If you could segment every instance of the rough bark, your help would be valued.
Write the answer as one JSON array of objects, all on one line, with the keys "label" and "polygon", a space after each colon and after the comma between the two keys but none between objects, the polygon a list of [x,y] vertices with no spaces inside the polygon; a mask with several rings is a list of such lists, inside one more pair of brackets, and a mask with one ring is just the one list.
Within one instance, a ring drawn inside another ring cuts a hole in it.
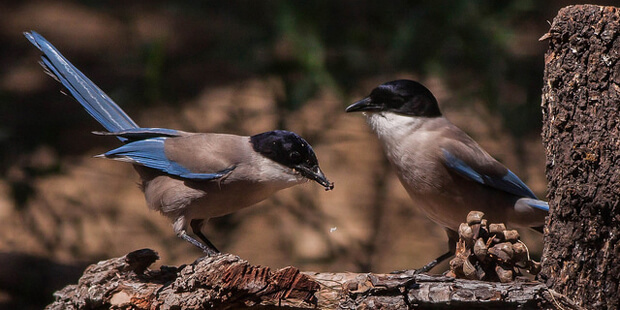
[{"label": "rough bark", "polygon": [[47,309],[107,309],[111,308],[130,309],[189,309],[212,308],[234,308],[259,304],[263,301],[291,299],[312,304],[317,303],[313,293],[319,289],[319,285],[293,267],[272,271],[268,267],[252,266],[238,257],[227,254],[201,258],[192,264],[175,267],[165,266],[156,271],[147,268],[158,259],[157,253],[149,249],[145,249],[129,253],[125,256],[100,262],[87,268],[77,285],[70,285],[54,294],[56,301]]},{"label": "rough bark", "polygon": [[250,308],[273,309],[277,308],[296,309],[318,308],[323,309],[441,309],[445,308],[510,309],[555,308],[559,305],[565,309],[576,309],[568,299],[547,289],[543,284],[526,280],[504,283],[463,280],[440,276],[416,275],[411,272],[392,274],[321,273],[301,273],[293,266],[274,271],[266,267],[254,266],[234,255],[225,254],[209,258],[202,258],[191,264],[178,267],[161,267],[158,271],[147,268],[157,259],[157,253],[147,249],[130,253],[126,256],[100,262],[87,268],[78,284],[68,286],[54,294],[57,300],[46,309],[188,309],[211,308],[225,309]]},{"label": "rough bark", "polygon": [[578,304],[588,308],[617,309],[620,305],[620,148],[620,12],[618,8],[589,5],[565,7],[553,21],[550,31],[542,39],[549,39],[549,48],[545,56],[544,88],[542,105],[544,118],[543,141],[546,148],[547,166],[547,178],[549,182],[549,199],[551,210],[547,223],[541,277],[551,289],[574,298]]}]

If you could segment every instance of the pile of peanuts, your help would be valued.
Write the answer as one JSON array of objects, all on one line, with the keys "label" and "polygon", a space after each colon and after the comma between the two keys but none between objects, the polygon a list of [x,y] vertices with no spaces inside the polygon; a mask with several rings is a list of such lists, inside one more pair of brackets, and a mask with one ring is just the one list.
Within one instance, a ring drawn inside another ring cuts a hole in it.
[{"label": "pile of peanuts", "polygon": [[456,246],[455,258],[450,261],[450,269],[447,275],[459,278],[478,280],[508,282],[513,281],[517,275],[521,275],[520,270],[523,269],[534,275],[540,273],[540,263],[530,259],[528,249],[520,239],[519,233],[515,230],[507,230],[503,223],[495,224],[487,224],[487,220],[483,218],[484,212],[472,211],[467,215],[467,223],[462,223],[458,230],[459,240]]}]

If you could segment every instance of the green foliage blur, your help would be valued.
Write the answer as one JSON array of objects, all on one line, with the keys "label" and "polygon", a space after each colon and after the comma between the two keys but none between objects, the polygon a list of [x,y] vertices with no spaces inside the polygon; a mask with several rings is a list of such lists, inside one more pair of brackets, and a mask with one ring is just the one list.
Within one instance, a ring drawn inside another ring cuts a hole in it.
[{"label": "green foliage blur", "polygon": [[[240,74],[257,74],[281,77],[285,84],[285,95],[278,104],[284,112],[299,108],[322,87],[330,87],[342,94],[343,98],[365,78],[380,75],[388,76],[404,72],[413,72],[421,77],[431,75],[445,79],[459,99],[459,103],[466,104],[476,98],[481,98],[488,107],[499,112],[509,130],[518,137],[540,129],[539,107],[543,44],[529,41],[525,44],[539,45],[522,52],[515,37],[536,22],[537,30],[545,20],[543,16],[553,5],[547,2],[528,0],[504,1],[386,1],[323,1],[300,2],[280,1],[255,2],[237,1],[223,3],[179,2],[168,8],[192,16],[215,16],[225,24],[215,29],[202,29],[209,34],[209,48],[191,51],[193,58],[182,58],[186,61],[203,60],[226,63]],[[510,95],[502,95],[502,87],[508,83],[523,93],[522,102],[515,102]],[[148,82],[157,70],[166,70],[166,66],[146,67]],[[161,61],[147,58],[144,65],[155,66]],[[180,59],[169,59],[167,66],[175,66]],[[159,59],[160,54],[149,52],[147,56]]]},{"label": "green foliage blur", "polygon": [[[223,5],[204,5],[197,11],[208,15],[216,11],[241,35],[238,40],[226,41],[229,29],[215,36],[219,43],[208,52],[211,59],[225,56],[225,61],[250,72],[281,77],[285,82],[286,94],[278,105],[284,110],[298,109],[322,87],[331,87],[345,96],[365,78],[380,75],[390,75],[405,72],[413,72],[420,76],[434,75],[445,79],[465,104],[474,97],[481,98],[493,110],[499,111],[511,131],[518,136],[538,130],[540,121],[538,106],[542,73],[542,54],[544,43],[535,50],[540,53],[521,53],[515,42],[516,34],[538,17],[537,23],[545,21],[540,16],[548,4],[530,0],[504,1],[439,1],[414,2],[408,1],[319,1],[297,2],[281,1],[259,2],[239,2]],[[506,82],[526,93],[525,102],[502,102],[501,88]],[[195,7],[187,6],[182,9],[194,11]]]}]

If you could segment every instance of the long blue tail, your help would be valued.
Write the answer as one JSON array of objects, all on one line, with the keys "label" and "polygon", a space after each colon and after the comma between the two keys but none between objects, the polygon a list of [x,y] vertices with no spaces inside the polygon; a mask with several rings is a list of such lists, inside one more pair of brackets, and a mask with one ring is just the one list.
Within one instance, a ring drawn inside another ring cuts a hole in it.
[{"label": "long blue tail", "polygon": [[[110,132],[119,132],[139,128],[137,124],[113,101],[97,86],[73,65],[50,43],[41,35],[33,31],[23,33],[29,41],[43,52],[41,64],[47,69],[47,71],[60,81],[86,110],[94,118],[105,128]],[[127,139],[121,136],[116,136],[124,143]]]}]

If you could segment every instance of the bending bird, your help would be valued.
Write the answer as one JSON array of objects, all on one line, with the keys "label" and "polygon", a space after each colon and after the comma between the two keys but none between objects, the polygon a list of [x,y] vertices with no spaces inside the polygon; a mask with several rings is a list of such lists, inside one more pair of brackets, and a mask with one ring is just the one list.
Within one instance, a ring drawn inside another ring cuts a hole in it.
[{"label": "bending bird", "polygon": [[[261,133],[251,136],[211,133],[193,133],[170,129],[139,127],[115,102],[64,57],[57,49],[38,33],[31,31],[24,34],[29,41],[42,52],[41,63],[47,73],[59,81],[86,110],[95,119],[108,131],[95,134],[117,137],[124,145],[96,157],[131,163],[140,176],[142,190],[149,208],[158,211],[172,221],[174,230],[177,236],[191,243],[208,255],[220,253],[201,231],[208,219],[228,214],[262,201],[280,190],[312,180],[329,190],[333,189],[333,183],[329,182],[321,170],[316,156],[310,144],[293,132],[278,130]],[[188,227],[202,242],[187,234]]]}]

